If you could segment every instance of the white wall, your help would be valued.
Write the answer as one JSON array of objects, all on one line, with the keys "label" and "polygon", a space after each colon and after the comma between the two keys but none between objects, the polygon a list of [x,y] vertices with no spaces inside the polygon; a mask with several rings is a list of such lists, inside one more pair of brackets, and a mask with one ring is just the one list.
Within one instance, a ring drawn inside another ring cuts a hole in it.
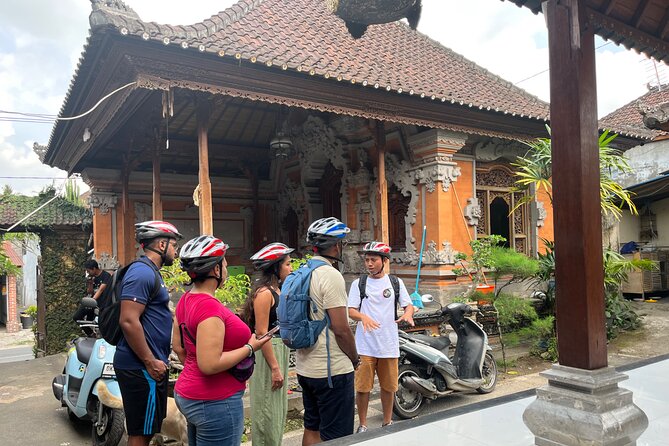
[{"label": "white wall", "polygon": [[665,199],[652,203],[651,208],[652,212],[656,214],[657,229],[658,237],[656,244],[659,246],[669,246],[669,199]]},{"label": "white wall", "polygon": [[625,156],[628,160],[632,169],[631,173],[623,175],[614,175],[615,179],[623,185],[623,187],[628,187],[657,177],[663,172],[669,170],[669,140],[662,140],[664,141],[653,142],[631,148],[625,152]]},{"label": "white wall", "polygon": [[639,216],[635,216],[631,215],[629,211],[623,210],[622,216],[619,222],[619,241],[621,245],[630,241],[639,241],[640,223]]}]

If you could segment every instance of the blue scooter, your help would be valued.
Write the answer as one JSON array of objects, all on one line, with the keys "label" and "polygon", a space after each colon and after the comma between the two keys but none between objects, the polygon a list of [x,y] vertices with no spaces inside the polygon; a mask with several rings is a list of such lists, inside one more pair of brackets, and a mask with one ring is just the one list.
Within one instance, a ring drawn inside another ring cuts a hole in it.
[{"label": "blue scooter", "polygon": [[[60,401],[63,407],[67,407],[68,417],[73,421],[92,421],[93,446],[117,446],[123,437],[125,420],[120,392],[113,365],[115,346],[109,344],[99,336],[96,318],[92,321],[82,320],[76,322],[87,335],[75,339],[67,355],[67,359],[62,374],[53,378],[52,387],[55,398]],[[97,313],[97,302],[89,297],[84,297],[81,303],[82,307],[95,314]]]}]

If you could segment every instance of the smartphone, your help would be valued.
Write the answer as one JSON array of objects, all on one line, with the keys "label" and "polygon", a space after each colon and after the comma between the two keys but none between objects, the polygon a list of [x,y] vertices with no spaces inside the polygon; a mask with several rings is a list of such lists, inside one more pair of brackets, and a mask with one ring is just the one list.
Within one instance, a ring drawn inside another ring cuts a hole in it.
[{"label": "smartphone", "polygon": [[264,339],[264,338],[269,336],[270,337],[272,336],[279,331],[280,328],[279,325],[276,325],[266,333],[263,335],[257,338],[259,340]]}]

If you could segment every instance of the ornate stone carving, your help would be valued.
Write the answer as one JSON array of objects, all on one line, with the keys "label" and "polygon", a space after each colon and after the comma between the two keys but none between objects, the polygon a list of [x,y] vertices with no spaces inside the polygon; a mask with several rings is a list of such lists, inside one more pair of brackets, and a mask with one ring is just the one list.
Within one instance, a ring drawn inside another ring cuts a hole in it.
[{"label": "ornate stone carving", "polygon": [[117,259],[113,256],[106,252],[104,252],[96,259],[99,265],[101,270],[113,271],[119,268],[120,264]]},{"label": "ornate stone carving", "polygon": [[454,264],[454,257],[457,252],[452,247],[450,243],[446,241],[442,242],[442,249],[437,251],[437,243],[432,239],[428,244],[424,253],[423,264]]},{"label": "ornate stone carving", "polygon": [[468,203],[464,210],[464,214],[466,218],[469,225],[472,226],[478,226],[479,220],[482,216],[482,211],[478,201],[476,198],[470,197],[472,198],[468,198],[467,203]]},{"label": "ornate stone carving", "polygon": [[118,198],[116,194],[107,192],[92,191],[89,198],[89,206],[93,209],[97,208],[100,214],[107,214],[111,208],[113,208],[116,206]]},{"label": "ornate stone carving", "polygon": [[499,138],[491,138],[478,142],[474,147],[474,152],[477,161],[494,161],[501,158],[505,158],[513,161],[516,157],[521,156],[527,151],[526,147],[516,141],[512,141]]},{"label": "ornate stone carving", "polygon": [[486,227],[487,226],[486,221],[486,216],[487,210],[485,205],[486,203],[486,191],[476,191],[476,200],[478,204],[480,212],[479,220],[481,224],[477,224],[477,234],[485,235],[487,230]]},{"label": "ornate stone carving", "polygon": [[[403,196],[411,196],[408,208],[407,214],[405,218],[406,240],[405,244],[407,252],[415,251],[415,240],[412,234],[412,227],[416,221],[416,207],[419,196],[414,172],[412,172],[410,163],[406,161],[399,161],[395,155],[389,154],[386,158],[386,177],[388,184],[394,184]],[[375,169],[375,178],[379,176]]]},{"label": "ornate stone carving", "polygon": [[655,130],[669,131],[669,102],[663,103],[656,106],[647,106],[637,101],[637,107],[639,112],[643,117],[643,121],[645,126],[650,129]]},{"label": "ornate stone carving", "polygon": [[477,171],[476,178],[476,185],[511,188],[515,186],[515,179],[513,175],[505,169],[495,168],[486,171]]},{"label": "ornate stone carving", "polygon": [[546,210],[544,207],[544,203],[542,202],[535,202],[536,209],[537,213],[537,219],[536,226],[539,227],[543,227],[547,214]]},{"label": "ornate stone carving", "polygon": [[43,164],[44,162],[44,158],[48,148],[46,145],[42,145],[34,141],[33,146],[33,152],[36,153],[39,159]]},{"label": "ornate stone carving", "polygon": [[346,273],[361,274],[365,272],[365,266],[361,256],[357,251],[355,247],[349,245],[345,247],[342,255],[343,263],[342,273]]},{"label": "ornate stone carving", "polygon": [[306,234],[306,228],[304,228],[304,218],[299,218],[305,216],[309,218],[308,208],[304,190],[301,186],[290,180],[287,180],[284,184],[283,191],[279,194],[278,203],[278,208],[281,219],[285,218],[291,208],[298,216],[298,235],[299,234]]},{"label": "ornate stone carving", "polygon": [[451,182],[454,182],[461,173],[460,167],[447,156],[439,156],[434,158],[430,162],[421,164],[414,172],[417,181],[421,184],[425,184],[427,192],[433,193],[436,189],[436,182],[441,182],[443,192],[449,192]]},{"label": "ornate stone carving", "polygon": [[147,203],[139,202],[134,202],[135,220],[137,222],[141,222],[151,220],[153,219],[153,210],[151,205]]}]

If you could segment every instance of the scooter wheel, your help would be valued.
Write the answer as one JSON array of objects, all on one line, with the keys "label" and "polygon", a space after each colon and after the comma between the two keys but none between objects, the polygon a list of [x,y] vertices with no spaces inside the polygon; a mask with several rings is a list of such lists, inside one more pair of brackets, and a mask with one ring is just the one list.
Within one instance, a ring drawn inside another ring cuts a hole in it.
[{"label": "scooter wheel", "polygon": [[411,376],[422,378],[420,371],[415,365],[409,364],[400,364],[398,376],[398,389],[394,396],[393,403],[393,413],[403,419],[408,419],[416,417],[422,412],[424,405],[424,398],[422,394],[413,390],[407,388],[403,386],[403,378]]},{"label": "scooter wheel", "polygon": [[482,369],[482,374],[483,382],[482,386],[476,389],[478,393],[485,394],[489,393],[493,391],[496,385],[497,377],[497,367],[496,362],[493,356],[490,352],[486,352]]},{"label": "scooter wheel", "polygon": [[102,411],[101,423],[99,424],[93,423],[92,429],[93,445],[96,446],[117,446],[122,439],[125,429],[125,418],[123,410],[110,408],[103,405],[100,405]]}]

